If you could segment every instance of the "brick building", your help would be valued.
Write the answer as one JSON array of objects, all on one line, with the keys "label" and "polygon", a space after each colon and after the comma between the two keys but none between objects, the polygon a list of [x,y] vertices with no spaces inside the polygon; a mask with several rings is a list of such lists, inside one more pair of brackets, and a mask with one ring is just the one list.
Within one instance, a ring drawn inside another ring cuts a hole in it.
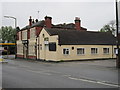
[{"label": "brick building", "polygon": [[68,60],[94,59],[109,58],[115,58],[116,56],[114,52],[116,48],[115,43],[116,39],[115,38],[111,33],[97,32],[93,32],[87,31],[87,29],[81,26],[81,22],[80,18],[76,17],[74,21],[75,21],[75,23],[63,24],[58,24],[56,25],[52,24],[52,18],[47,16],[46,15],[45,20],[39,21],[36,18],[35,22],[30,16],[29,22],[29,25],[26,26],[19,31],[18,30],[17,37],[17,57],[22,58],[30,59],[49,60],[53,61]]}]

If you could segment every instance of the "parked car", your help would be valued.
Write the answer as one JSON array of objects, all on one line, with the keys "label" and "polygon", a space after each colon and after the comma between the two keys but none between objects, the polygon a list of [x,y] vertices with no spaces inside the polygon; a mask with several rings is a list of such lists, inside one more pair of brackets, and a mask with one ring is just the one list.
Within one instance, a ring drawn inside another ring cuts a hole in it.
[{"label": "parked car", "polygon": [[4,60],[1,54],[0,58],[0,62]]}]

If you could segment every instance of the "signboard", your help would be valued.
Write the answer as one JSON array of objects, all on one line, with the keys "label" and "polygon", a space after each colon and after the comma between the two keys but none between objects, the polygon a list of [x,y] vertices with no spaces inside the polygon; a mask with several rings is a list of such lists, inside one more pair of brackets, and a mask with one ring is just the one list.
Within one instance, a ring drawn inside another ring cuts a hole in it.
[{"label": "signboard", "polygon": [[28,44],[28,40],[22,40],[22,44]]}]

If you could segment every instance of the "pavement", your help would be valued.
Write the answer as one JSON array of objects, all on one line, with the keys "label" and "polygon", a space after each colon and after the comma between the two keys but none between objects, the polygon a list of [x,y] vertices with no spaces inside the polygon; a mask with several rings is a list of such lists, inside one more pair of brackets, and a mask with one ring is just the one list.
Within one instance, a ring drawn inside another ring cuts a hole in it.
[{"label": "pavement", "polygon": [[7,62],[8,60],[8,64],[3,64],[2,67],[2,87],[5,88],[116,88],[120,87],[118,83],[118,69],[115,67],[116,63],[115,59],[106,60],[88,61],[67,62],[54,63],[50,62],[44,62],[32,60],[13,59],[6,59]]},{"label": "pavement", "polygon": [[15,55],[3,55],[1,56],[5,59],[11,59],[11,60],[15,59]]}]

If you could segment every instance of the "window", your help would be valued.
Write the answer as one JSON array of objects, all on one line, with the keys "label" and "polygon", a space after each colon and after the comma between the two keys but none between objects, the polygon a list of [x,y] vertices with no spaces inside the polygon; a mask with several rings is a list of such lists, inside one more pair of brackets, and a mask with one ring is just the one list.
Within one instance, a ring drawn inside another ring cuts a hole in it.
[{"label": "window", "polygon": [[49,44],[49,38],[47,37],[45,38],[44,39],[44,44]]},{"label": "window", "polygon": [[36,34],[35,36],[35,29],[33,27],[30,31],[30,38],[35,38]]},{"label": "window", "polygon": [[22,40],[27,40],[27,30],[23,30],[25,31],[22,31]]},{"label": "window", "polygon": [[96,48],[91,48],[91,54],[97,54],[98,53],[98,49]]},{"label": "window", "polygon": [[84,53],[84,48],[77,48],[77,55],[84,55],[85,51]]},{"label": "window", "polygon": [[63,54],[65,55],[69,55],[69,49],[65,49],[67,48],[63,49]]},{"label": "window", "polygon": [[56,51],[56,43],[52,42],[54,43],[49,43],[49,51]]},{"label": "window", "polygon": [[105,54],[109,54],[109,48],[103,48],[103,53]]},{"label": "window", "polygon": [[43,39],[45,40],[43,41],[49,41],[49,38],[47,37]]}]

